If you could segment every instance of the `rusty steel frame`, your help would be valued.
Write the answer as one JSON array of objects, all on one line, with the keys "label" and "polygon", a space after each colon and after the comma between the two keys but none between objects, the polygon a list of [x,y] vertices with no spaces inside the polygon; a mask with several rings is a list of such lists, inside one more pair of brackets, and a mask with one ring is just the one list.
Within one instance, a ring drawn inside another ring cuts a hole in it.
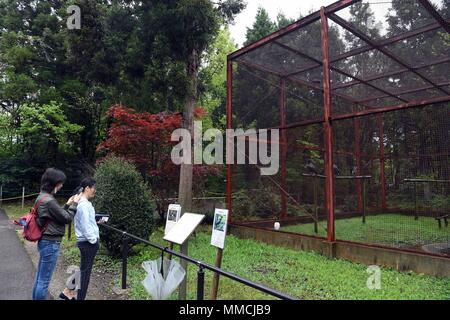
[{"label": "rusty steel frame", "polygon": [[[321,12],[317,11],[273,33],[253,43],[234,52],[229,55],[229,59],[235,59],[246,53],[247,53],[270,42],[288,34],[298,29],[320,20],[320,13]],[[358,2],[362,0],[341,0],[326,7],[325,10],[326,14],[331,13],[341,10]]]},{"label": "rusty steel frame", "polygon": [[[442,26],[438,23],[434,23],[406,32],[377,42],[377,46],[384,46],[398,42],[402,40],[406,39],[428,32],[433,31],[440,28]],[[330,62],[333,63],[343,60],[362,53],[372,50],[374,50],[372,46],[367,45],[357,48],[353,49],[343,53],[331,58]],[[319,65],[310,65],[296,71],[287,75],[287,76],[291,76],[314,69]],[[447,24],[450,20],[450,18],[447,22]],[[408,69],[405,70],[408,71]]]},{"label": "rusty steel frame", "polygon": [[450,33],[450,23],[444,19],[443,18],[430,3],[428,0],[419,0],[419,1],[426,10],[442,27],[442,28],[446,30],[446,32]]},{"label": "rusty steel frame", "polygon": [[[402,91],[396,92],[395,94],[400,96],[401,95],[423,91],[431,89],[435,89],[436,88],[432,85],[427,85],[429,86],[418,87],[420,88],[409,89]],[[363,100],[359,100],[360,103],[366,103],[374,100],[391,97],[387,95],[383,95],[385,96],[379,96],[368,98]],[[450,81],[446,81],[446,82],[435,84],[439,87],[448,86],[450,85]]]},{"label": "rusty steel frame", "polygon": [[[226,106],[227,122],[226,120],[227,125],[227,129],[232,129],[232,117],[233,111],[232,107],[233,93],[233,62],[228,59],[227,62],[227,97]],[[229,158],[229,154],[227,151],[227,155],[226,174],[226,199],[227,209],[229,210],[228,219],[228,223],[232,223],[232,167],[231,162]],[[232,142],[227,140],[227,150],[232,150],[228,148]]]},{"label": "rusty steel frame", "polygon": [[[399,70],[398,70],[368,77],[363,79],[365,81],[372,81],[397,75],[410,71],[408,69],[404,68]],[[412,67],[413,69],[418,70],[423,69],[428,67],[450,62],[450,58],[443,58],[437,60],[418,65],[419,66]],[[361,83],[357,81],[352,81],[350,82],[349,82],[338,85],[331,87],[334,89],[339,89],[349,87]]]},{"label": "rusty steel frame", "polygon": [[[330,69],[347,77],[359,82],[361,84],[363,84],[381,92],[385,93],[387,95],[404,102],[408,102],[408,101],[398,97],[398,96],[374,85],[347,72],[330,65]],[[276,41],[274,41],[274,43],[283,48],[287,50],[289,50],[299,55],[317,63],[317,64],[321,65],[320,61],[314,58],[309,56],[298,50],[285,45],[280,43]]]},{"label": "rusty steel frame", "polygon": [[[287,180],[286,167],[287,145],[287,136],[286,129],[281,129],[280,136],[281,134],[281,157],[280,161],[281,169],[281,186],[283,190],[287,190]],[[286,83],[284,78],[280,78],[280,85],[281,89],[280,94],[280,118],[281,124],[280,122],[281,127],[286,127]],[[281,191],[280,195],[281,199],[281,218],[285,218],[287,215],[287,198],[285,193]]]},{"label": "rusty steel frame", "polygon": [[[282,129],[282,148],[286,148],[286,129],[315,124],[322,124],[324,129],[325,177],[327,228],[327,241],[332,242],[336,241],[341,242],[345,241],[335,239],[334,216],[334,186],[333,159],[333,122],[346,119],[354,119],[355,143],[353,154],[356,158],[358,174],[361,174],[361,163],[358,163],[364,155],[360,151],[359,133],[360,127],[358,118],[370,115],[377,115],[380,140],[379,155],[372,157],[379,159],[381,170],[380,176],[381,198],[382,208],[386,208],[386,196],[384,170],[383,163],[387,157],[384,153],[384,131],[382,114],[395,111],[441,103],[450,102],[450,91],[444,87],[450,84],[449,82],[436,83],[426,75],[418,71],[428,67],[450,62],[450,58],[444,58],[415,66],[411,66],[400,57],[388,50],[385,46],[441,28],[450,33],[450,19],[445,21],[427,0],[418,0],[426,10],[437,22],[379,41],[374,40],[340,17],[335,13],[362,0],[340,0],[311,14],[288,26],[263,38],[258,41],[236,51],[228,56],[227,75],[227,128],[231,129],[233,109],[232,104],[233,70],[232,65],[233,61],[247,66],[279,77],[281,90],[280,99],[280,125],[274,128]],[[323,92],[323,117],[286,124],[286,80],[310,88]],[[242,56],[265,45],[273,43],[298,54],[311,60],[314,64],[288,74],[284,74],[254,63],[244,60]],[[394,70],[364,78],[359,78],[335,67],[331,64],[371,50],[377,50],[402,67],[398,70]],[[281,43],[276,40],[294,31],[318,21],[321,23],[321,33],[322,61],[308,56],[298,50]],[[357,37],[368,44],[330,58],[328,32],[328,18]],[[368,82],[411,71],[429,85],[391,93]],[[358,84],[363,84],[386,94],[365,100],[359,100],[334,90],[350,87]],[[323,66],[323,86],[317,85],[293,76]],[[445,94],[444,96],[407,101],[398,96],[405,94],[417,92],[430,89],[434,89]],[[333,115],[332,110],[332,96],[345,100],[355,107],[351,113]],[[227,164],[227,205],[230,212],[229,219],[231,223],[232,210],[232,166]],[[404,102],[400,104],[381,107],[372,106],[364,104],[370,101],[390,97]],[[331,70],[340,73],[354,81],[338,84],[331,87]],[[282,166],[285,170],[286,163],[281,160]],[[286,217],[284,208],[280,216]],[[377,245],[365,244],[370,248]],[[284,190],[287,185],[282,182]],[[358,205],[361,201],[358,196]],[[367,108],[362,111],[360,107]],[[282,159],[284,153],[282,149]]]},{"label": "rusty steel frame", "polygon": [[333,133],[332,125],[330,120],[332,113],[331,83],[330,74],[329,42],[328,31],[328,19],[322,6],[320,11],[321,23],[321,35],[323,64],[323,82],[324,104],[324,116],[325,120],[324,125],[324,148],[325,162],[324,169],[326,178],[325,179],[325,188],[327,223],[327,240],[333,242],[335,239],[334,196],[334,183],[333,160]]},{"label": "rusty steel frame", "polygon": [[375,49],[381,52],[389,58],[397,63],[401,65],[405,68],[414,73],[425,81],[433,85],[436,89],[440,90],[448,96],[450,92],[449,92],[439,87],[431,80],[413,68],[406,62],[401,58],[396,55],[387,49],[378,45],[376,42],[353,26],[352,24],[346,21],[342,18],[333,13],[328,16],[328,17],[335,22],[348,31],[362,40],[366,42]]},{"label": "rusty steel frame", "polygon": [[[239,64],[264,72],[268,73],[281,78],[285,78],[291,82],[317,90],[324,92],[322,87],[300,79],[291,77],[284,77],[283,74],[277,72],[273,70],[252,63],[247,61],[239,59],[235,61]],[[347,95],[335,92],[332,92],[333,95],[355,105],[360,104],[357,100]]]}]

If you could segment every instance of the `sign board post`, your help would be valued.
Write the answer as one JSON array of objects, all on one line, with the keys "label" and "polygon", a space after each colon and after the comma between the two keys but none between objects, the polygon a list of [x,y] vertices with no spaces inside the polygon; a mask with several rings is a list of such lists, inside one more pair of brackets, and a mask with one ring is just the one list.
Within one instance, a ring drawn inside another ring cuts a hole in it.
[{"label": "sign board post", "polygon": [[[179,290],[179,294],[178,299],[181,300],[186,300],[187,298],[187,286],[188,268],[188,264],[186,260],[180,258],[180,264],[182,268],[186,271],[186,275],[185,278],[180,285]],[[180,250],[181,254],[188,255],[188,241],[185,241],[184,243],[180,245]]]},{"label": "sign board post", "polygon": [[[211,240],[211,245],[217,247],[215,266],[219,268],[221,267],[222,257],[227,229],[228,214],[228,210],[224,209],[215,209]],[[219,281],[219,274],[214,273],[211,295],[211,300],[216,300],[218,291]]]},{"label": "sign board post", "polygon": [[164,237],[164,241],[165,240],[181,245],[186,242],[188,238],[205,217],[206,216],[198,214],[190,213],[185,213],[179,220],[170,230]]}]

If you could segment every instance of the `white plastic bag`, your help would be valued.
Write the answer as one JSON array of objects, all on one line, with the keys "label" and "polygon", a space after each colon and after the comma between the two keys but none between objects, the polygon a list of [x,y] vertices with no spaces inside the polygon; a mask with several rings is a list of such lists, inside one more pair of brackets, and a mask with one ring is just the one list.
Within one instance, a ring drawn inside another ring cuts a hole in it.
[{"label": "white plastic bag", "polygon": [[143,261],[142,266],[147,273],[146,278],[142,282],[144,287],[154,300],[165,300],[175,291],[185,277],[186,273],[185,271],[177,261],[173,260],[164,259],[164,265],[163,269],[164,277],[161,273],[161,257],[160,259],[149,261]]}]

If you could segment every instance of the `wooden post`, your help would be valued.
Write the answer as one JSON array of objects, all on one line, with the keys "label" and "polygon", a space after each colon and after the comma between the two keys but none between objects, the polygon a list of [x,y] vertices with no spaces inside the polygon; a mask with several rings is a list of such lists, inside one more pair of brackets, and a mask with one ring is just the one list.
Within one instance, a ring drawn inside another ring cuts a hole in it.
[{"label": "wooden post", "polygon": [[[211,300],[216,300],[217,298],[219,282],[219,274],[215,273],[214,272],[212,287],[211,296]],[[216,267],[219,268],[221,267],[222,257],[223,250],[219,248],[217,248],[215,264]]]},{"label": "wooden post", "polygon": [[[187,90],[186,103],[185,101],[183,116],[183,128],[188,130],[190,132],[191,138],[194,137],[194,109],[197,97],[198,70],[200,58],[196,49],[192,49],[188,58],[187,72],[189,84]],[[192,205],[193,163],[194,158],[191,141],[191,146],[190,163],[182,163],[180,167],[180,176],[179,183],[178,202],[182,208],[182,215],[185,212],[191,212]],[[186,270],[186,276],[181,283],[179,291],[179,300],[186,300],[187,285],[188,265],[186,260],[181,259],[180,263],[184,270]],[[188,239],[181,247],[181,253],[187,255],[188,255]]]},{"label": "wooden post", "polygon": [[[185,271],[186,271],[186,275],[179,287],[179,300],[186,300],[187,287],[188,269],[188,264],[186,260],[184,259],[180,259],[180,264]],[[180,252],[183,254],[187,256],[188,254],[188,239],[186,239],[186,240],[180,247]]]},{"label": "wooden post", "polygon": [[25,187],[23,187],[22,190],[22,211],[24,209],[24,205],[25,193]]}]

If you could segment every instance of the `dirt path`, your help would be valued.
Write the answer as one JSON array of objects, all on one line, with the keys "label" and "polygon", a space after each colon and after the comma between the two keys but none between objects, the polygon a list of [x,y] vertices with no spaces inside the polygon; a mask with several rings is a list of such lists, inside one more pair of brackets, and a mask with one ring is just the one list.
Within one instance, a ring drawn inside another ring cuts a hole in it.
[{"label": "dirt path", "polygon": [[[114,283],[118,276],[116,275],[100,272],[94,268],[92,272],[86,299],[89,300],[120,300],[125,298],[115,294],[112,289]],[[66,282],[71,273],[67,273],[70,264],[65,260],[63,255],[61,253],[50,285],[49,292],[54,299],[59,299],[60,292],[64,289]],[[39,258],[36,244],[29,242],[24,242],[24,246],[34,265],[36,268]]]}]

